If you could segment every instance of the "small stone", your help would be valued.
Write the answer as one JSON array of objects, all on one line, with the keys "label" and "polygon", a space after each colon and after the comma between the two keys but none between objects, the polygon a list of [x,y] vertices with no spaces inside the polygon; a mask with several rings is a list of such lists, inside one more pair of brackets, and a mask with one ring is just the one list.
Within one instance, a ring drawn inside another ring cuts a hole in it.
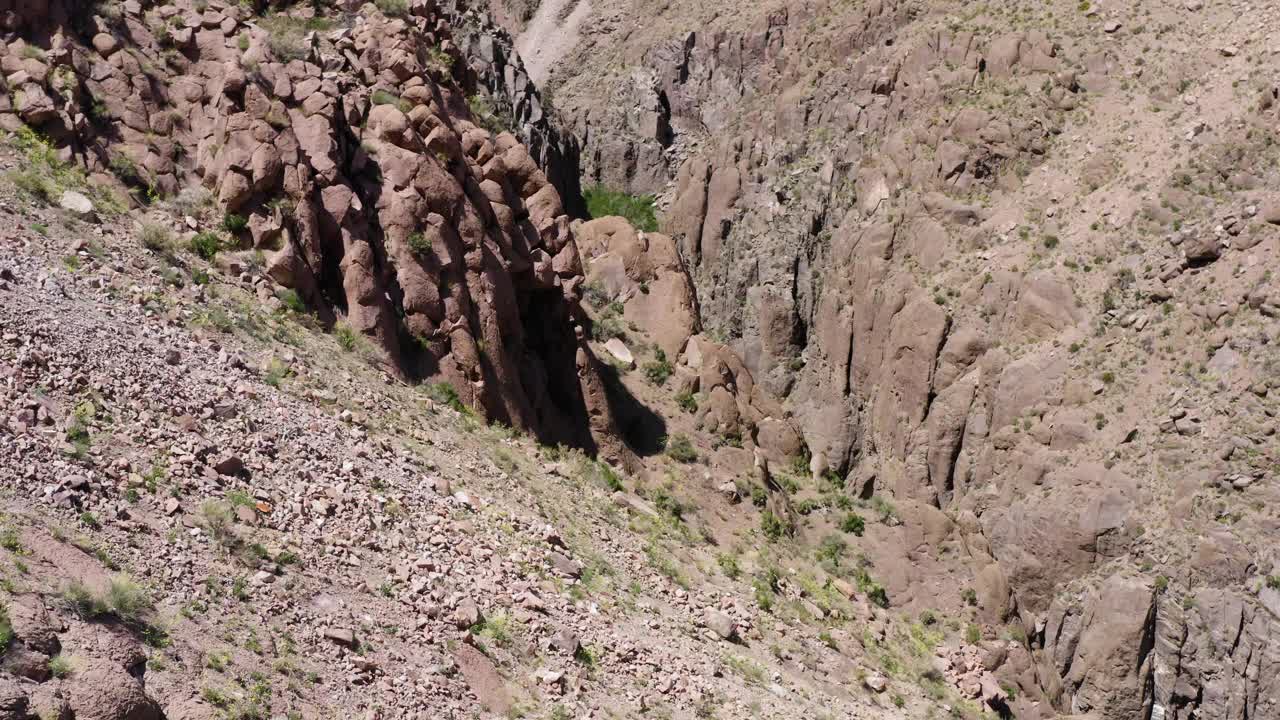
[{"label": "small stone", "polygon": [[241,458],[237,455],[229,454],[223,456],[216,461],[213,465],[214,470],[221,475],[228,476],[239,475],[244,471],[245,467]]},{"label": "small stone", "polygon": [[887,688],[887,680],[881,675],[877,673],[869,673],[864,679],[864,685],[869,689],[877,693],[883,693]]},{"label": "small stone", "polygon": [[473,627],[479,624],[483,621],[483,616],[479,608],[475,602],[468,598],[460,603],[456,609],[453,616],[456,627],[461,630],[465,630]]},{"label": "small stone", "polygon": [[175,349],[170,349],[166,351],[164,358],[165,363],[171,366],[175,366],[179,364],[181,360],[181,354]]},{"label": "small stone", "polygon": [[577,655],[581,648],[581,644],[577,635],[566,628],[562,628],[550,639],[550,647],[562,653],[571,657]]},{"label": "small stone", "polygon": [[1104,24],[1103,31],[1109,34],[1112,34],[1118,31],[1121,27],[1121,23],[1117,21],[1113,20]]},{"label": "small stone", "polygon": [[548,554],[548,561],[557,572],[565,577],[576,578],[580,577],[582,573],[582,567],[579,563],[560,553],[556,552],[552,552]]},{"label": "small stone", "polygon": [[353,630],[343,628],[326,628],[324,631],[324,637],[344,647],[353,648],[357,645]]}]

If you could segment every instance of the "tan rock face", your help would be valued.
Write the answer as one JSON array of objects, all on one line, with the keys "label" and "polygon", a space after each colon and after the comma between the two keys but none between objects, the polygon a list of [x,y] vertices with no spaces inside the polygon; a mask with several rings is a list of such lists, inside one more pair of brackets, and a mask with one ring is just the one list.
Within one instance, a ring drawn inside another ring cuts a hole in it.
[{"label": "tan rock face", "polygon": [[[459,78],[427,59],[427,48],[451,46],[447,24],[425,5],[403,20],[363,14],[347,30],[314,42],[286,24],[268,31],[237,12],[178,3],[167,14],[167,25],[195,31],[137,38],[137,52],[120,52],[121,28],[110,19],[95,17],[91,46],[60,37],[59,72],[71,72],[84,82],[61,88],[31,80],[21,87],[20,118],[46,133],[84,143],[91,172],[125,156],[136,170],[130,181],[165,195],[198,183],[211,191],[222,211],[245,217],[255,246],[274,251],[268,261],[271,277],[298,292],[326,323],[340,319],[379,348],[393,372],[415,381],[451,383],[465,402],[483,409],[488,416],[558,442],[594,449],[610,439],[611,416],[581,330],[581,262],[558,193],[514,136],[495,137],[473,123],[460,83],[474,81],[456,55],[447,55]],[[81,88],[98,103],[116,140],[75,114]],[[46,18],[19,8],[25,22],[57,24],[57,7]],[[132,82],[141,75],[140,58],[155,64],[153,84]]]}]

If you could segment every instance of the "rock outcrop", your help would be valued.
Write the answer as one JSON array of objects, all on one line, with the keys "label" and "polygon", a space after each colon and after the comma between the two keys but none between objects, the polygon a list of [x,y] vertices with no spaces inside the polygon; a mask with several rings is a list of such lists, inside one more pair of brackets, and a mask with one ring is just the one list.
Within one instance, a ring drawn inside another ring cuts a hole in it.
[{"label": "rock outcrop", "polygon": [[[609,405],[583,332],[581,261],[560,195],[517,137],[480,128],[468,105],[467,89],[479,82],[460,58],[444,14],[428,3],[413,2],[402,16],[387,16],[372,6],[321,18],[308,9],[288,8],[260,17],[239,3],[176,2],[149,8],[126,2],[118,12],[76,13],[62,3],[8,9],[9,25],[23,34],[7,48],[4,63],[16,104],[0,108],[0,121],[24,121],[56,141],[60,152],[100,182],[130,184],[140,202],[204,189],[234,222],[235,242],[267,253],[268,274],[282,286],[294,289],[328,324],[337,320],[378,349],[396,374],[414,381],[451,383],[461,399],[498,421],[536,432],[547,441],[594,449],[613,442]],[[479,80],[509,94],[525,138],[537,141],[540,159],[562,152],[538,115],[535,96],[521,93],[516,63],[486,67]]]}]

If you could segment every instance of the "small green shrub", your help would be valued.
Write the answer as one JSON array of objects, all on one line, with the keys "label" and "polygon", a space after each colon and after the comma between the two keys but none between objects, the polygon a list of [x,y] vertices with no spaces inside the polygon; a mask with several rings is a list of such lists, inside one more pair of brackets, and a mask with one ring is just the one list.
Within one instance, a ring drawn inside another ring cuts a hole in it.
[{"label": "small green shrub", "polygon": [[600,184],[584,191],[584,197],[589,215],[593,218],[612,216],[621,216],[630,222],[636,229],[647,232],[656,232],[658,228],[654,196],[635,196],[622,192],[610,190]]},{"label": "small green shrub", "polygon": [[761,514],[761,529],[766,538],[770,541],[776,541],[789,534],[793,531],[791,523],[768,509]]},{"label": "small green shrub", "polygon": [[206,261],[211,261],[216,257],[221,245],[221,241],[217,234],[210,231],[204,231],[193,236],[189,242],[189,250]]},{"label": "small green shrub", "polygon": [[662,386],[674,371],[672,364],[668,361],[664,351],[658,348],[655,352],[655,359],[647,363],[643,366],[643,371],[648,380],[655,385]]},{"label": "small green shrub", "polygon": [[143,223],[140,228],[139,237],[144,247],[159,254],[166,254],[172,251],[173,243],[172,234],[167,227],[157,223]]},{"label": "small green shrub", "polygon": [[0,606],[0,652],[6,649],[12,642],[15,636],[6,606]]},{"label": "small green shrub", "polygon": [[466,407],[462,402],[455,388],[449,382],[440,382],[427,386],[427,394],[435,402],[451,408],[458,412],[462,413],[466,411]]},{"label": "small green shrub", "polygon": [[863,535],[865,527],[865,522],[863,518],[856,513],[850,513],[845,516],[841,522],[841,530],[859,537]]},{"label": "small green shrub", "polygon": [[408,236],[407,241],[408,246],[415,256],[420,257],[427,257],[432,251],[432,244],[422,232],[413,232]]},{"label": "small green shrub", "polygon": [[394,105],[403,112],[407,112],[412,109],[412,105],[398,96],[385,90],[376,90],[372,94],[370,99],[373,105]]},{"label": "small green shrub", "polygon": [[675,396],[675,400],[678,406],[682,408],[685,412],[692,414],[697,412],[698,406],[696,396],[688,390],[683,390]]},{"label": "small green shrub", "polygon": [[842,538],[837,535],[832,534],[824,537],[815,553],[816,559],[821,563],[828,563],[835,567],[839,567],[841,561],[847,550],[847,544]]},{"label": "small green shrub", "polygon": [[70,675],[73,669],[70,661],[64,655],[56,655],[48,660],[48,669],[51,675],[56,678],[64,678]]},{"label": "small green shrub", "polygon": [[717,563],[727,578],[736,579],[740,576],[741,571],[736,556],[726,553],[722,553],[717,556]]},{"label": "small green shrub", "polygon": [[652,499],[656,508],[662,513],[677,521],[681,520],[685,510],[685,506],[677,499],[665,490],[659,489],[653,493]]},{"label": "small green shrub", "polygon": [[698,457],[697,453],[688,437],[683,434],[677,434],[668,438],[666,445],[666,454],[672,459],[682,463],[691,463],[696,461]]},{"label": "small green shrub", "polygon": [[340,324],[335,327],[334,334],[337,342],[344,351],[352,352],[356,349],[359,339],[357,333],[349,326],[344,324]]},{"label": "small green shrub", "polygon": [[105,594],[99,596],[78,580],[72,581],[63,591],[62,598],[70,609],[84,619],[91,619],[107,615],[113,615],[123,623],[131,625],[141,625],[144,617],[150,610],[152,606],[148,593],[139,584],[126,575],[118,574],[110,578]]},{"label": "small green shrub", "polygon": [[222,229],[231,234],[236,234],[246,229],[248,225],[248,221],[244,216],[234,213],[227,213],[223,218],[221,225]]}]

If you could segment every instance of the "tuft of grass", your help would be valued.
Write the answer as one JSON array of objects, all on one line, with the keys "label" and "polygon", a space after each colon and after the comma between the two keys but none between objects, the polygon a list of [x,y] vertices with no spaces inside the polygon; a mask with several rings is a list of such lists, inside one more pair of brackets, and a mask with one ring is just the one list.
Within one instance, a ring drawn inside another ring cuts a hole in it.
[{"label": "tuft of grass", "polygon": [[142,586],[125,574],[117,574],[110,579],[105,592],[98,596],[80,581],[74,580],[63,590],[62,599],[70,609],[84,619],[93,619],[111,614],[126,625],[142,626],[145,615],[151,611],[152,604],[148,594]]},{"label": "tuft of grass", "polygon": [[465,413],[466,409],[454,387],[449,382],[439,382],[427,386],[426,390],[429,397],[435,402],[446,406],[460,413]]},{"label": "tuft of grass", "polygon": [[56,655],[48,660],[48,669],[51,675],[56,678],[64,678],[68,676],[73,672],[73,668],[69,659],[62,655]]},{"label": "tuft of grass", "polygon": [[865,521],[859,514],[850,512],[846,515],[841,522],[841,530],[859,537],[863,535],[865,527]]},{"label": "tuft of grass", "polygon": [[297,18],[281,12],[273,12],[258,20],[258,26],[268,33],[267,45],[273,55],[282,62],[305,59],[310,52],[310,48],[306,41],[306,35],[310,32],[323,32],[333,28],[335,22],[322,16],[307,18]]},{"label": "tuft of grass", "polygon": [[93,201],[96,209],[102,214],[109,216],[119,215],[125,211],[125,205],[108,186],[90,186],[83,170],[76,165],[64,162],[60,159],[57,149],[51,141],[28,127],[23,127],[4,141],[21,155],[20,170],[11,171],[5,175],[22,192],[43,203],[50,204],[57,202],[65,189],[77,189],[87,194]]},{"label": "tuft of grass", "polygon": [[647,232],[656,232],[658,228],[655,206],[655,198],[651,195],[635,196],[622,192],[608,189],[600,184],[583,191],[589,215],[593,218],[612,216],[621,216],[630,222],[636,229]]},{"label": "tuft of grass", "polygon": [[675,400],[678,406],[682,408],[685,412],[692,414],[697,412],[698,406],[696,396],[688,390],[683,390],[675,396]]},{"label": "tuft of grass", "polygon": [[377,90],[372,93],[370,100],[375,105],[394,105],[403,112],[407,112],[412,109],[412,105],[398,96],[385,90]]},{"label": "tuft of grass", "polygon": [[420,258],[428,256],[432,252],[432,247],[431,243],[422,232],[412,232],[407,239],[407,243],[414,255]]},{"label": "tuft of grass", "polygon": [[665,450],[667,455],[675,461],[683,463],[691,463],[696,461],[698,457],[697,453],[688,437],[683,434],[676,434],[667,439]]},{"label": "tuft of grass", "polygon": [[11,643],[15,636],[8,613],[7,607],[0,605],[0,652],[3,652]]},{"label": "tuft of grass", "polygon": [[156,223],[142,223],[139,232],[139,238],[145,248],[159,254],[167,254],[172,251],[173,243],[172,234],[168,228]]},{"label": "tuft of grass", "polygon": [[344,324],[340,324],[335,327],[334,333],[335,338],[340,347],[345,351],[350,352],[355,350],[359,342],[359,335],[348,325]]},{"label": "tuft of grass", "polygon": [[791,523],[769,510],[765,510],[761,516],[761,531],[770,542],[780,540],[784,535],[790,535],[794,530]]},{"label": "tuft of grass", "polygon": [[225,546],[235,545],[236,537],[232,529],[234,518],[234,510],[231,502],[211,500],[203,503],[200,509],[201,519],[206,530],[216,541]]}]

